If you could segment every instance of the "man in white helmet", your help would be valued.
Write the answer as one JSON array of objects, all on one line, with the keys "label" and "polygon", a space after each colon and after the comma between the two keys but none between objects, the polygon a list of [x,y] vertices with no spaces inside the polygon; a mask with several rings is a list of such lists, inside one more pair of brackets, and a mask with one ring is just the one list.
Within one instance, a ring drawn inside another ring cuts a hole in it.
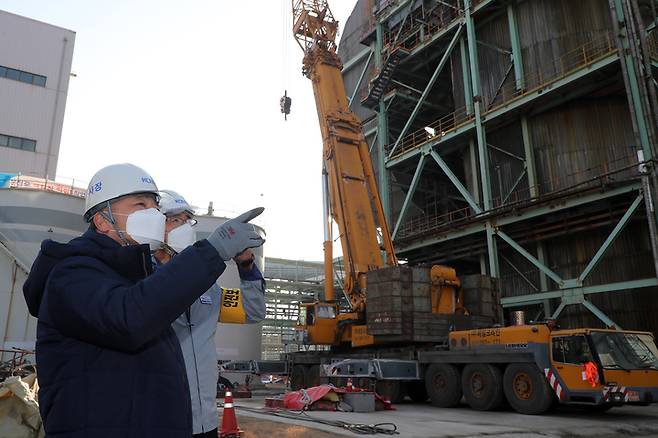
[{"label": "man in white helmet", "polygon": [[[180,342],[186,367],[192,409],[194,438],[217,438],[218,419],[216,400],[218,374],[216,349],[214,341],[218,321],[232,323],[257,323],[265,318],[266,309],[264,293],[265,283],[262,275],[255,263],[252,249],[248,249],[234,258],[241,280],[241,287],[237,289],[226,289],[214,284],[181,315],[173,322],[172,326]],[[164,189],[160,194],[159,209],[166,217],[165,234],[166,246],[154,254],[159,264],[164,265],[197,241],[195,229],[195,209],[178,193]]]},{"label": "man in white helmet", "polygon": [[89,231],[66,244],[45,240],[24,285],[24,294],[30,313],[38,318],[36,356],[39,372],[39,407],[47,437],[157,437],[186,438],[192,436],[192,421],[188,382],[179,342],[170,324],[214,284],[225,268],[225,263],[248,248],[260,246],[264,241],[248,221],[262,213],[262,208],[255,209],[223,224],[206,238],[196,243],[164,266],[153,272],[151,253],[164,242],[165,217],[157,209],[158,189],[150,175],[131,163],[106,166],[94,175],[88,189],[84,218],[90,225]]}]

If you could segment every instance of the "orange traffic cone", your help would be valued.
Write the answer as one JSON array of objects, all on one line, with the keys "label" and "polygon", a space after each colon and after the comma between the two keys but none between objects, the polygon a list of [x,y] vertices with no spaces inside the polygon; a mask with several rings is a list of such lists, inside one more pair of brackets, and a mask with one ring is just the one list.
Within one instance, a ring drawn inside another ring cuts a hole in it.
[{"label": "orange traffic cone", "polygon": [[232,393],[228,389],[225,394],[221,429],[219,434],[220,438],[228,438],[241,437],[244,432],[239,429],[233,403]]}]

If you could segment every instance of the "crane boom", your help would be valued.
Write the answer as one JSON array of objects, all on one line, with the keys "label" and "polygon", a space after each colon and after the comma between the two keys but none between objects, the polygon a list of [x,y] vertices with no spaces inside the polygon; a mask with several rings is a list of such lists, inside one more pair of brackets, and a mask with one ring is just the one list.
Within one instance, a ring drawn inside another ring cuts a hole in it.
[{"label": "crane boom", "polygon": [[[336,52],[336,40],[338,25],[326,0],[293,0],[293,32],[298,43],[304,52],[303,72],[312,82],[323,143],[323,172],[326,179],[325,208],[338,227],[343,254],[345,274],[343,288],[353,312],[365,311],[366,293],[366,272],[397,263],[376,183],[372,164],[360,121],[350,110],[341,72],[342,64]],[[325,261],[326,273],[330,273],[325,282],[327,302],[333,300],[332,280],[331,221],[325,219]],[[378,230],[381,230],[381,245],[378,237]],[[382,245],[387,257],[382,257]]]}]

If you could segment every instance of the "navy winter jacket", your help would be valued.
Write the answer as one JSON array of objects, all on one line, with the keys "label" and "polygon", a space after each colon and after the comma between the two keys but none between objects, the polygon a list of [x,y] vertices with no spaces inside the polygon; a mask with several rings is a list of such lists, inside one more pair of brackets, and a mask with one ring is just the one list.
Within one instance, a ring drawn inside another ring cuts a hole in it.
[{"label": "navy winter jacket", "polygon": [[166,438],[191,437],[192,423],[189,390],[183,358],[178,340],[170,324],[216,282],[226,266],[215,250],[205,239],[186,249],[170,262],[153,273],[148,245],[123,247],[108,237],[91,230],[66,244],[45,240],[23,288],[30,313],[38,317],[36,356],[40,388],[39,397],[40,409],[47,437],[60,438],[153,437]]}]

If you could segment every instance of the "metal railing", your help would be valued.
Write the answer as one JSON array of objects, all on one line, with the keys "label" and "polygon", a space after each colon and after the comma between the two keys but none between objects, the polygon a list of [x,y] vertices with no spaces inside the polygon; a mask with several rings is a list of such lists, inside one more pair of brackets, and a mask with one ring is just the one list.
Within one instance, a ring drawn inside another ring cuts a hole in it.
[{"label": "metal railing", "polygon": [[421,21],[405,21],[401,29],[397,28],[383,33],[383,46],[390,48],[394,43],[396,47],[403,47],[411,51],[433,37],[433,35],[446,28],[457,19],[463,17],[464,13],[463,5],[459,1],[455,8],[445,7],[435,11],[430,15],[429,20],[425,19]]},{"label": "metal railing", "polygon": [[84,198],[86,197],[87,189],[87,183],[83,181],[72,178],[60,176],[56,176],[55,179],[45,178],[28,173],[18,173],[9,180],[6,188],[27,189],[54,192]]},{"label": "metal railing", "polygon": [[[606,33],[597,38],[593,39],[579,47],[566,53],[555,61],[552,71],[540,70],[531,74],[526,74],[524,78],[525,86],[521,89],[516,89],[516,84],[513,80],[499,88],[495,94],[490,97],[491,102],[483,101],[484,115],[515,100],[544,88],[578,70],[617,52],[617,48],[611,34]],[[427,143],[445,135],[474,119],[473,114],[469,114],[465,108],[459,108],[426,126],[434,131],[434,135],[429,134],[425,128],[413,132],[402,139],[391,158],[398,156],[410,150],[418,148]],[[393,145],[389,144],[387,148],[388,154]]]},{"label": "metal railing", "polygon": [[631,147],[628,154],[614,160],[576,172],[548,179],[538,183],[534,186],[527,186],[514,191],[504,196],[499,196],[492,199],[492,209],[479,215],[475,214],[470,207],[466,207],[435,215],[422,215],[411,217],[400,226],[396,240],[406,239],[445,228],[458,226],[462,223],[475,220],[485,215],[494,215],[505,211],[511,208],[517,209],[526,205],[538,203],[547,200],[571,195],[575,193],[618,182],[631,180],[639,176],[637,170],[639,165],[636,161],[635,148]]}]

